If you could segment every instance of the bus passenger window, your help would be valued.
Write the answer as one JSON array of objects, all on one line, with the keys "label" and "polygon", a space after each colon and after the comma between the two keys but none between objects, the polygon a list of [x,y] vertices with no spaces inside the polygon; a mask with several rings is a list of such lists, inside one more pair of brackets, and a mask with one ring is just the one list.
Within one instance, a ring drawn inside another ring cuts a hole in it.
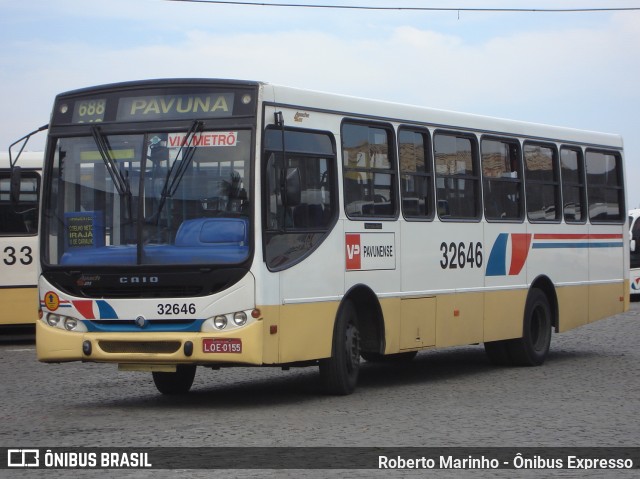
[{"label": "bus passenger window", "polygon": [[514,140],[483,139],[481,143],[484,202],[485,217],[489,220],[520,220],[522,216],[522,183],[520,146],[518,142]]},{"label": "bus passenger window", "polygon": [[589,217],[592,222],[612,222],[619,223],[624,221],[626,217],[624,202],[624,193],[622,175],[622,163],[620,155],[615,152],[597,151],[587,150],[586,157],[586,165],[589,212]]},{"label": "bus passenger window", "polygon": [[562,147],[561,152],[562,196],[563,194],[563,212],[565,222],[570,223],[582,222],[586,221],[584,166],[584,162],[581,149],[577,148],[575,149]]},{"label": "bus passenger window", "polygon": [[345,211],[350,218],[365,217],[394,217],[396,213],[396,177],[394,167],[391,129],[361,124],[344,123],[342,129],[342,141]]},{"label": "bus passenger window", "polygon": [[419,130],[412,130],[401,128],[398,135],[399,151],[399,162],[401,170],[401,189],[403,214],[406,218],[429,219],[433,217],[433,197],[432,174],[429,137],[428,132]]},{"label": "bus passenger window", "polygon": [[0,175],[0,235],[34,235],[37,233],[38,221],[38,202],[39,180],[38,174],[29,172],[25,172],[22,177],[20,187],[20,194],[22,205],[16,212],[9,198],[10,184],[10,177],[9,173]]},{"label": "bus passenger window", "polygon": [[555,145],[540,144],[526,142],[524,148],[524,156],[526,172],[526,193],[528,218],[532,221],[559,221],[561,212],[560,201],[558,162],[558,155]]},{"label": "bus passenger window", "polygon": [[477,219],[481,216],[479,178],[477,162],[477,144],[474,137],[461,134],[437,133],[434,137],[436,188],[439,217],[446,219]]}]

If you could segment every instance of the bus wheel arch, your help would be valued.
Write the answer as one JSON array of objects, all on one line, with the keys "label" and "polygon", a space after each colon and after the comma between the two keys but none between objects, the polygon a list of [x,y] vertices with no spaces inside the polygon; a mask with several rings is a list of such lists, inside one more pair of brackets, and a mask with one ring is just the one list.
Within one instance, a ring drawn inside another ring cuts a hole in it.
[{"label": "bus wheel arch", "polygon": [[555,330],[555,332],[559,332],[559,313],[558,300],[555,287],[553,283],[548,276],[543,275],[537,277],[531,284],[529,291],[529,295],[532,289],[536,288],[542,291],[547,298],[551,311],[551,316],[552,326]]},{"label": "bus wheel arch", "polygon": [[543,364],[549,352],[552,330],[557,324],[557,300],[552,283],[545,276],[537,279],[532,284],[527,295],[523,318],[523,333],[521,338],[508,341],[507,346],[509,357],[514,365],[523,366],[538,366]]},{"label": "bus wheel arch", "polygon": [[338,309],[335,320],[332,338],[331,356],[320,360],[319,365],[320,379],[325,392],[336,395],[349,395],[356,389],[360,366],[360,336],[358,328],[358,318],[356,310],[351,300],[345,298]]},{"label": "bus wheel arch", "polygon": [[381,308],[377,297],[370,288],[363,285],[356,285],[345,294],[337,311],[333,329],[331,356],[319,361],[320,377],[325,391],[331,394],[342,395],[351,394],[355,389],[359,373],[361,353],[364,351],[379,354],[384,351],[384,326]]},{"label": "bus wheel arch", "polygon": [[362,353],[373,353],[383,355],[385,348],[384,319],[381,306],[377,296],[369,287],[361,284],[352,287],[344,296],[343,301],[350,300],[355,307],[358,318],[358,327],[360,334],[360,345]]},{"label": "bus wheel arch", "polygon": [[550,347],[552,328],[558,331],[558,302],[555,288],[551,280],[546,276],[539,276],[531,284],[526,299],[522,325],[523,331],[522,337],[514,339],[493,341],[484,343],[486,353],[491,363],[501,366],[537,366],[542,364],[546,358]]}]

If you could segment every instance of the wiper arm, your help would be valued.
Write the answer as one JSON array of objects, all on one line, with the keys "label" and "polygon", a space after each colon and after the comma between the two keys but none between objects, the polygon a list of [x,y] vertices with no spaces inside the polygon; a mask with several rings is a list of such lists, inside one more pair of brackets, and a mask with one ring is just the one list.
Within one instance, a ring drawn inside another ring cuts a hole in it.
[{"label": "wiper arm", "polygon": [[116,189],[120,196],[125,198],[125,214],[127,219],[132,219],[132,206],[130,185],[128,180],[123,177],[116,162],[111,154],[111,149],[107,139],[98,126],[91,126],[91,132],[101,157],[114,183]]},{"label": "wiper arm", "polygon": [[[158,223],[160,218],[161,212],[168,197],[172,197],[175,193],[182,179],[188,168],[195,153],[195,148],[190,147],[196,134],[202,132],[204,125],[200,120],[195,120],[188,131],[167,173],[162,190],[157,212],[149,219]],[[188,148],[185,155],[179,163],[178,159],[185,148]]]},{"label": "wiper arm", "polygon": [[91,129],[92,135],[102,159],[113,181],[117,191],[121,195],[130,195],[130,191],[128,182],[123,177],[121,173],[118,169],[117,164],[111,155],[108,141],[97,126],[92,126]]},{"label": "wiper arm", "polygon": [[[203,129],[203,123],[198,120],[194,121],[177,153],[169,171],[168,170],[162,193],[162,197],[170,197],[174,195],[181,180],[188,167],[195,152],[195,148],[190,148],[190,146],[196,133],[200,133]],[[188,147],[185,157],[181,160],[179,166],[177,159],[185,147]]]}]

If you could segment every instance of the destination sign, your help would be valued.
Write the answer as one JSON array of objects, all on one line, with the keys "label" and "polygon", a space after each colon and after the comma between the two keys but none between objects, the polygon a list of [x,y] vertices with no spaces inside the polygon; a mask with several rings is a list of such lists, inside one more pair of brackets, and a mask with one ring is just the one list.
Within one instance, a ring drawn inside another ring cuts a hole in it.
[{"label": "destination sign", "polygon": [[203,93],[201,94],[175,95],[162,95],[127,97],[119,98],[116,121],[134,121],[218,118],[233,116],[234,93]]},{"label": "destination sign", "polygon": [[57,97],[51,121],[52,127],[67,125],[85,125],[132,122],[182,121],[186,122],[243,118],[253,121],[256,116],[258,99],[257,88],[243,85],[202,85],[192,86],[187,83],[183,86],[162,87],[164,82],[154,82],[150,81],[138,88],[114,87],[106,86],[62,94]]},{"label": "destination sign", "polygon": [[104,119],[106,101],[103,97],[99,99],[95,99],[76,102],[73,114],[72,123],[87,123],[102,122]]}]

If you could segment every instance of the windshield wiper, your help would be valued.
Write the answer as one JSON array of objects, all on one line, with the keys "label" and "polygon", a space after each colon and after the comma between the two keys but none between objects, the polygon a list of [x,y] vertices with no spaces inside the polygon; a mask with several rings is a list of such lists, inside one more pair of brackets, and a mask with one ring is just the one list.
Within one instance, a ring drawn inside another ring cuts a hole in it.
[{"label": "windshield wiper", "polygon": [[[160,198],[157,211],[149,220],[151,222],[159,223],[161,213],[167,198],[172,197],[175,193],[182,179],[188,168],[195,153],[195,148],[190,147],[196,134],[202,132],[204,126],[203,121],[195,120],[192,124],[186,135],[184,140],[175,156],[170,168],[167,172]],[[181,161],[177,160],[186,147],[186,152]]]},{"label": "windshield wiper", "polygon": [[118,168],[117,164],[111,155],[111,150],[107,138],[105,137],[97,126],[92,126],[91,131],[98,150],[115,185],[116,189],[120,195],[130,194],[128,182],[124,179]]},{"label": "windshield wiper", "polygon": [[91,132],[101,157],[111,177],[115,187],[120,196],[125,197],[125,211],[128,215],[128,219],[132,217],[131,204],[131,193],[128,179],[125,179],[120,171],[116,162],[111,154],[111,149],[107,137],[103,134],[98,126],[91,126]]}]

